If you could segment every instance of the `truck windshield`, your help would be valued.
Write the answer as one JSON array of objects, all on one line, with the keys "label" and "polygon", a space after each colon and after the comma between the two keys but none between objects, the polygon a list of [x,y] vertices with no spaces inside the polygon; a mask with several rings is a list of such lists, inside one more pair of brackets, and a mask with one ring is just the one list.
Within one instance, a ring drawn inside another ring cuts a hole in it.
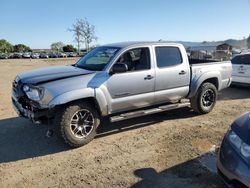
[{"label": "truck windshield", "polygon": [[77,67],[89,70],[100,71],[102,71],[106,65],[110,62],[115,55],[120,49],[121,48],[113,47],[97,47],[91,51],[86,55],[79,60],[75,65]]}]

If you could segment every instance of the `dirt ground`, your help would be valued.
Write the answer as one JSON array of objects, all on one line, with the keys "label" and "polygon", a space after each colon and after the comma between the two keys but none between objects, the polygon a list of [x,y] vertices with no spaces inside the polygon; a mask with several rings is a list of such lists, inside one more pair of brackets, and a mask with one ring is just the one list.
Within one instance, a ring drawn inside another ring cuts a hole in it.
[{"label": "dirt ground", "polygon": [[173,188],[184,187],[192,188],[201,187],[225,187],[216,173],[215,163],[216,157],[214,150],[220,143],[231,122],[242,113],[249,110],[250,104],[250,89],[242,87],[233,87],[220,92],[218,101],[215,108],[209,115],[197,115],[190,108],[185,108],[116,123],[105,123],[99,128],[97,138],[86,146],[76,149],[71,149],[65,145],[57,134],[47,139],[45,135],[47,129],[46,125],[34,125],[25,119],[17,117],[11,105],[10,95],[11,91],[11,84],[16,74],[22,71],[42,67],[73,63],[76,59],[63,59],[59,60],[0,60],[0,187],[73,187],[169,187]]}]

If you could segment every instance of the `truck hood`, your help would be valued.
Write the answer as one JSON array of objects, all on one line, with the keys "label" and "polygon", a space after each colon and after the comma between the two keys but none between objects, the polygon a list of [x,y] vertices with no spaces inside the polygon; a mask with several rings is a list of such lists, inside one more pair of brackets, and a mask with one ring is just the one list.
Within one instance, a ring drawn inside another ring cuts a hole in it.
[{"label": "truck hood", "polygon": [[22,83],[31,84],[35,85],[53,81],[68,78],[83,75],[94,73],[94,71],[91,71],[83,69],[71,65],[67,65],[65,66],[60,66],[44,68],[30,71],[24,72],[18,75],[19,78],[21,79]]},{"label": "truck hood", "polygon": [[246,143],[250,145],[250,112],[247,112],[237,119],[235,121],[232,125],[231,127],[234,132]]}]

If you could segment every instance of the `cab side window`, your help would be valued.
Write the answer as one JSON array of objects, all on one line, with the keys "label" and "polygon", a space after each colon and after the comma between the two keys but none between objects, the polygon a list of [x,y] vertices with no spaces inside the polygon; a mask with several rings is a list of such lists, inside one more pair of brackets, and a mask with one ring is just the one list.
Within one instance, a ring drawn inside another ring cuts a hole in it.
[{"label": "cab side window", "polygon": [[135,48],[137,49],[133,49],[126,52],[118,59],[117,63],[123,63],[127,65],[128,69],[128,71],[137,71],[150,69],[150,55],[149,48]]},{"label": "cab side window", "polygon": [[171,66],[175,66],[181,64],[182,62],[182,58],[181,53],[179,49],[180,48],[174,47],[156,47],[155,50],[156,53],[157,67],[162,68]]}]

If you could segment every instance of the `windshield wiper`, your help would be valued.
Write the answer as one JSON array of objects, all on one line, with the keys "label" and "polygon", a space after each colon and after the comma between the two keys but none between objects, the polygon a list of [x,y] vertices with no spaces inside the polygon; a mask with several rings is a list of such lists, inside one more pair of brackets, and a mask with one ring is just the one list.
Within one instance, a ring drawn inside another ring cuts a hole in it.
[{"label": "windshield wiper", "polygon": [[89,67],[76,64],[72,65],[74,66],[82,69],[88,70],[95,71],[97,71],[97,70]]}]

